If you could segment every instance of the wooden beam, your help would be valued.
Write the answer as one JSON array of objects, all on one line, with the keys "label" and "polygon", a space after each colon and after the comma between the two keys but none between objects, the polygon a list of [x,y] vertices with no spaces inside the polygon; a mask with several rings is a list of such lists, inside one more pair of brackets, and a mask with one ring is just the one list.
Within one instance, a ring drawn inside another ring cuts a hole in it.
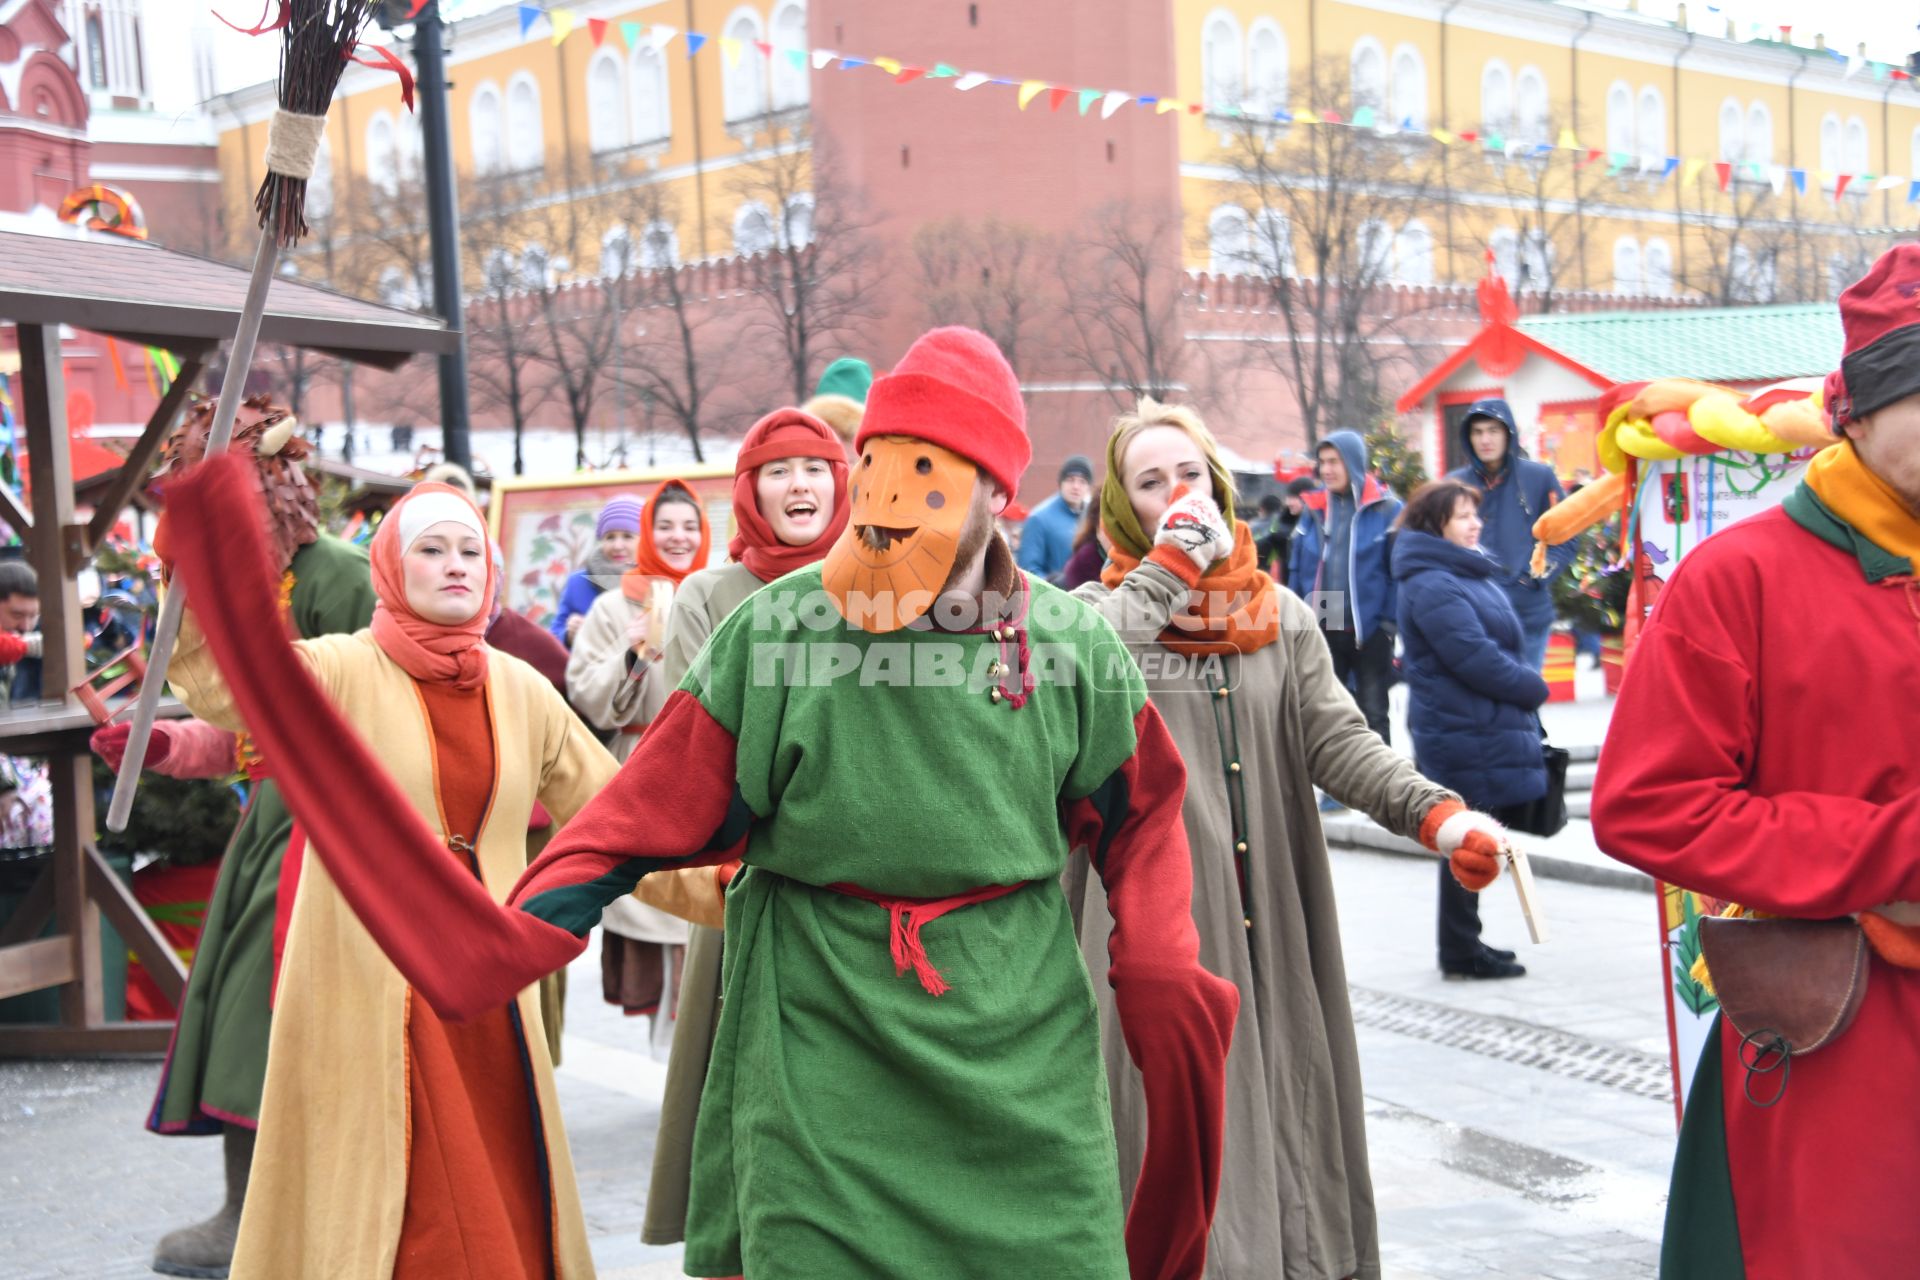
[{"label": "wooden beam", "polygon": [[20,900],[12,913],[0,926],[0,949],[37,938],[52,915],[53,903],[53,871],[49,866],[43,868],[26,894]]},{"label": "wooden beam", "polygon": [[0,950],[0,998],[12,996],[70,983],[74,980],[73,955],[69,940],[64,937],[54,937],[21,944]]},{"label": "wooden beam", "polygon": [[131,948],[164,997],[178,1007],[184,991],[186,972],[173,948],[160,934],[147,913],[93,845],[89,844],[85,848],[88,893]]},{"label": "wooden beam", "polygon": [[171,1023],[123,1023],[71,1028],[55,1026],[0,1026],[0,1058],[116,1056],[158,1057],[166,1052],[175,1025]]},{"label": "wooden beam", "polygon": [[30,324],[19,324],[21,414],[27,439],[32,500],[33,532],[23,536],[38,583],[41,606],[43,700],[60,701],[84,676],[84,638],[77,590],[63,538],[74,523],[74,502],[65,392],[58,330]]},{"label": "wooden beam", "polygon": [[113,527],[127,503],[145,482],[153,459],[170,433],[204,370],[204,357],[186,362],[151,416],[140,438],[102,496],[87,527],[86,543],[89,553],[99,546]]},{"label": "wooden beam", "polygon": [[55,896],[57,927],[72,945],[74,977],[61,991],[61,1023],[68,1027],[91,1027],[104,1023],[100,915],[87,891],[86,846],[95,831],[90,754],[64,754],[48,759],[53,809]]}]

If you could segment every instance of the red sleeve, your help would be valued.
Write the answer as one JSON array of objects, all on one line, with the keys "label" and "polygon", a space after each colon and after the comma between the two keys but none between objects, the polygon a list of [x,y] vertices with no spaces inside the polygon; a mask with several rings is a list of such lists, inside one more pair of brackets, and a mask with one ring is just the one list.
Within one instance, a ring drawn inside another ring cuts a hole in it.
[{"label": "red sleeve", "polygon": [[[465,1018],[504,1003],[584,950],[584,936],[599,912],[584,910],[590,896],[611,902],[647,871],[732,856],[731,848],[701,859],[699,843],[672,847],[702,811],[719,816],[730,810],[733,755],[715,759],[716,740],[710,730],[700,740],[707,752],[686,745],[685,735],[658,735],[660,748],[639,751],[613,783],[558,836],[513,895],[526,910],[495,904],[482,883],[447,856],[435,834],[367,747],[317,686],[287,640],[277,617],[277,575],[271,570],[250,464],[232,454],[203,463],[169,490],[170,521],[180,582],[191,592],[195,615],[290,808],[349,905],[408,982],[444,1017]],[[588,854],[582,847],[582,835],[637,839],[625,855]],[[611,795],[633,809],[622,821],[582,822],[605,812]],[[676,713],[688,720],[706,714],[690,698]],[[667,760],[669,737],[682,737]],[[563,892],[550,901],[543,885]]]},{"label": "red sleeve", "polygon": [[1146,702],[1135,717],[1136,750],[1098,789],[1065,808],[1069,840],[1085,847],[1104,885],[1115,926],[1109,943],[1110,977],[1128,1051],[1142,1075],[1148,1110],[1147,1146],[1127,1225],[1127,1249],[1133,1280],[1186,1280],[1204,1271],[1207,1236],[1217,1200],[1223,1146],[1225,1065],[1239,1003],[1236,986],[1202,969],[1191,911],[1192,867],[1181,813],[1185,768],[1158,712]]},{"label": "red sleeve", "polygon": [[1920,793],[1883,805],[1852,797],[1802,790],[1760,795],[1747,789],[1758,738],[1760,692],[1738,655],[1757,652],[1758,640],[1734,603],[1713,600],[1697,566],[1685,562],[1665,590],[1634,652],[1601,756],[1593,795],[1592,818],[1597,844],[1610,855],[1663,880],[1780,916],[1830,918],[1893,901],[1920,899]]},{"label": "red sleeve", "polygon": [[28,647],[26,640],[21,636],[11,633],[0,633],[0,666],[10,666],[16,664],[27,655]]}]

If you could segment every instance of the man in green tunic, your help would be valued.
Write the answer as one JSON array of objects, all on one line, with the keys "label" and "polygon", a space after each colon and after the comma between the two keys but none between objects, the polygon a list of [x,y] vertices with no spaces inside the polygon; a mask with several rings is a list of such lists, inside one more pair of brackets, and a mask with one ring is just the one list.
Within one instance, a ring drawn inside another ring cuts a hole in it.
[{"label": "man in green tunic", "polygon": [[[267,1059],[274,979],[292,896],[280,900],[283,859],[296,825],[274,783],[269,765],[246,742],[200,722],[160,722],[145,765],[178,776],[224,777],[244,769],[252,783],[250,798],[222,860],[147,1127],[158,1134],[223,1135],[227,1197],[212,1218],[168,1234],[157,1246],[153,1266],[164,1275],[224,1275],[233,1247],[248,1177]],[[231,451],[254,459],[267,498],[270,541],[280,563],[283,610],[301,638],[356,631],[369,625],[375,601],[366,551],[319,531],[317,502],[300,464],[309,451],[289,411],[260,394],[246,399],[237,414]],[[198,403],[166,444],[166,472],[203,457],[215,402]],[[116,768],[128,733],[124,722],[96,733],[94,748]],[[155,539],[165,557],[165,534]]]},{"label": "man in green tunic", "polygon": [[[1107,624],[1080,602],[1019,572],[991,527],[1030,457],[1017,381],[991,341],[965,329],[928,333],[872,391],[852,478],[850,529],[826,561],[769,583],[721,626],[614,782],[562,831],[502,907],[460,875],[356,744],[287,773],[287,796],[353,909],[422,997],[451,1017],[483,1011],[578,954],[603,905],[652,872],[744,860],[728,892],[723,1009],[696,1132],[685,1270],[697,1276],[888,1278],[1043,1276],[1065,1280],[1188,1280],[1201,1274],[1218,1183],[1224,1104],[1221,1082],[1238,993],[1200,966],[1190,909],[1191,869],[1180,813],[1185,772],[1135,667]],[[1148,1100],[1149,1139],[1130,1217],[1123,1219],[1093,993],[1058,877],[1071,851],[1082,848],[1107,887],[1114,918],[1110,980]],[[289,654],[251,642],[244,582],[207,596],[195,582],[197,610],[252,726],[273,751],[299,752],[331,714]],[[383,812],[380,825],[344,815],[328,799],[350,777]],[[435,902],[435,928],[418,928],[419,902]]]}]

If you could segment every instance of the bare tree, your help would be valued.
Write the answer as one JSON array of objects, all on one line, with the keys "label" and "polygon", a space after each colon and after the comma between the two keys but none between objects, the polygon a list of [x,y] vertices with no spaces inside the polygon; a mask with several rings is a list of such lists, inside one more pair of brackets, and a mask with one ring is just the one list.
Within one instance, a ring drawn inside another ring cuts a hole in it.
[{"label": "bare tree", "polygon": [[1694,232],[1681,277],[1685,286],[1716,306],[1805,300],[1807,283],[1798,250],[1805,230],[1796,222],[1789,202],[1776,194],[1767,182],[1747,179],[1730,172],[1726,192],[1713,195],[1702,183],[1695,188],[1695,207],[1688,212],[1684,187],[1680,196],[1683,220],[1693,226]]},{"label": "bare tree", "polygon": [[[1285,329],[1277,341],[1248,344],[1248,359],[1271,366],[1289,384],[1311,448],[1330,428],[1372,423],[1382,411],[1383,350],[1407,351],[1406,346],[1379,342],[1421,308],[1384,304],[1387,290],[1397,282],[1430,284],[1435,276],[1436,237],[1415,216],[1432,207],[1437,194],[1438,146],[1425,135],[1241,119],[1225,158],[1234,175],[1220,187],[1223,203],[1241,209],[1237,238],[1209,228],[1218,269],[1264,280],[1268,306]],[[1316,102],[1348,102],[1345,66],[1318,66]]]},{"label": "bare tree", "polygon": [[803,124],[779,124],[770,131],[764,156],[740,169],[732,191],[747,207],[739,225],[755,293],[764,303],[752,328],[770,335],[784,359],[787,378],[795,404],[810,397],[820,367],[849,347],[858,346],[865,325],[881,314],[881,249],[873,233],[874,221],[839,166],[829,141]]},{"label": "bare tree", "polygon": [[528,304],[522,281],[522,256],[527,240],[518,227],[519,184],[501,175],[487,174],[470,177],[463,188],[463,240],[468,263],[478,266],[478,282],[466,307],[470,384],[480,405],[506,414],[513,437],[513,474],[524,474],[524,435],[533,414],[551,399],[553,384],[542,357],[544,331],[527,323]]},{"label": "bare tree", "polygon": [[1174,212],[1120,203],[1098,210],[1087,233],[1072,238],[1059,259],[1064,321],[1061,337],[1061,356],[1100,380],[1116,403],[1124,407],[1143,395],[1166,399],[1178,385],[1190,355],[1180,323],[1180,298],[1183,276]]},{"label": "bare tree", "polygon": [[993,217],[975,221],[957,217],[924,224],[912,236],[911,247],[921,273],[922,296],[928,320],[933,325],[966,324],[992,337],[1017,374],[1025,371],[1022,358],[1030,355],[1035,332],[1056,305],[1046,267],[1055,249],[1052,239],[1029,225]]},{"label": "bare tree", "polygon": [[[1504,146],[1467,159],[1466,164],[1483,166],[1476,185],[1479,192],[1507,211],[1513,222],[1511,226],[1490,226],[1478,246],[1496,258],[1518,294],[1531,300],[1537,311],[1551,313],[1561,292],[1588,288],[1588,197],[1590,184],[1604,180],[1606,170],[1593,171],[1580,159],[1546,141],[1561,125],[1553,119],[1530,128],[1526,140],[1504,140]],[[1628,183],[1640,180],[1623,169],[1616,176]],[[1565,109],[1560,121],[1575,121],[1573,109]]]}]

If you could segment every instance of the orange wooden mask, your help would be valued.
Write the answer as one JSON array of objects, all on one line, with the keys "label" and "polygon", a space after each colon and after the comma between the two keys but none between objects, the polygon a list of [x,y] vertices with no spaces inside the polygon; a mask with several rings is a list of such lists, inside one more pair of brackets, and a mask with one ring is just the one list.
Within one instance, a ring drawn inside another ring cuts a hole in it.
[{"label": "orange wooden mask", "polygon": [[847,527],[823,561],[823,585],[844,619],[865,631],[881,635],[902,628],[927,613],[954,567],[978,478],[977,464],[944,448],[908,436],[884,436],[868,440],[850,476],[850,514]]}]

